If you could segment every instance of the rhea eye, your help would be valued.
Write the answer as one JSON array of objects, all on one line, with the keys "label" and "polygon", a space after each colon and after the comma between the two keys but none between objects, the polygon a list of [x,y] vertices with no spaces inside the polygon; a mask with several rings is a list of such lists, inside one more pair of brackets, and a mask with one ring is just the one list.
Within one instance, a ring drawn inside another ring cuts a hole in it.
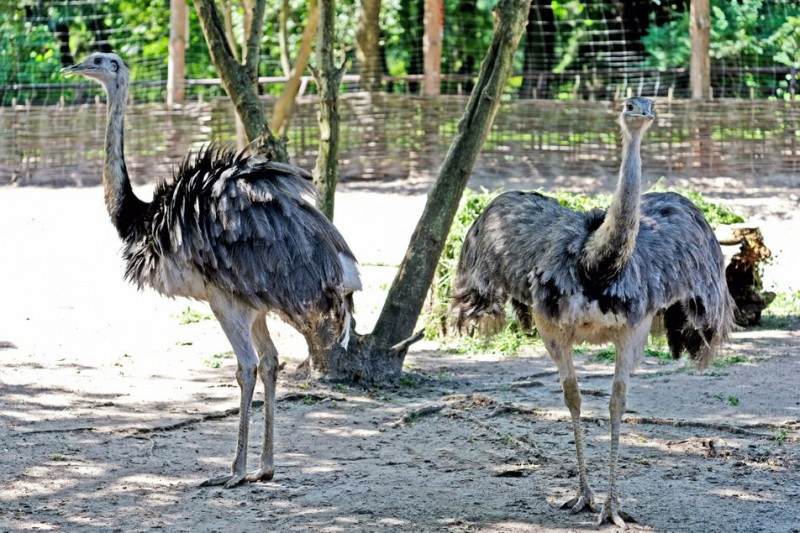
[{"label": "rhea eye", "polygon": [[96,65],[100,65],[101,63],[101,58],[97,57],[96,59],[95,57],[93,63]]},{"label": "rhea eye", "polygon": [[634,108],[632,104],[628,103],[627,105],[626,103],[626,110],[629,111],[633,111]]}]

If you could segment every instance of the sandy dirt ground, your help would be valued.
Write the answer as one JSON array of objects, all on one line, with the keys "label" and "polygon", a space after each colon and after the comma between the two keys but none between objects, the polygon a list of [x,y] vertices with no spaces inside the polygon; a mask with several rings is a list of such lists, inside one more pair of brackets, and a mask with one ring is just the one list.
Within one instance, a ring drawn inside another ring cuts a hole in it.
[{"label": "sandy dirt ground", "polygon": [[[554,366],[542,349],[529,348],[516,356],[449,353],[433,342],[412,346],[402,384],[379,389],[306,382],[286,371],[279,380],[275,480],[231,489],[197,487],[202,480],[228,470],[235,442],[238,391],[230,347],[204,304],[164,299],[151,292],[140,293],[123,282],[118,239],[104,212],[101,188],[3,187],[0,198],[0,531],[359,531],[611,531],[612,525],[595,526],[593,513],[569,514],[558,505],[572,496],[577,483],[574,443]],[[795,320],[782,330],[756,329],[738,332],[723,354],[729,360],[702,374],[687,370],[684,361],[664,364],[648,357],[633,379],[622,435],[619,490],[623,508],[639,521],[631,527],[649,531],[800,531],[800,324]],[[425,200],[424,185],[347,180],[337,198],[337,223],[361,260],[365,289],[356,299],[359,331],[369,331]],[[776,257],[764,279],[777,290],[796,290],[796,235],[800,234],[797,183],[785,180],[774,183],[689,183],[743,210],[762,226]],[[575,355],[582,389],[590,480],[599,499],[605,491],[609,435],[607,405],[613,366],[591,360],[591,352]],[[275,320],[269,323],[288,371],[306,356],[300,336]],[[508,181],[511,187],[583,189],[587,183],[566,179],[550,183]],[[250,465],[257,464],[263,417],[257,407],[251,429]],[[594,183],[597,190],[609,190],[609,181]]]}]

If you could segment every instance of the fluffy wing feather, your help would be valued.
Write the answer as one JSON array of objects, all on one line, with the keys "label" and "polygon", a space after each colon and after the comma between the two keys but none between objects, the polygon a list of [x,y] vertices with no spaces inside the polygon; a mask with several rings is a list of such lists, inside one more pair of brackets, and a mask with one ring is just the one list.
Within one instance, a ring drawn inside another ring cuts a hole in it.
[{"label": "fluffy wing feather", "polygon": [[361,287],[351,279],[350,267],[355,265],[355,258],[339,232],[311,202],[315,194],[307,172],[294,166],[271,162],[259,156],[246,157],[225,149],[210,147],[183,162],[172,183],[163,183],[157,188],[152,206],[155,212],[150,235],[138,253],[129,258],[128,278],[141,283],[153,263],[171,254],[195,266],[206,281],[234,294],[258,308],[266,307],[282,312],[299,323],[310,308],[325,312],[341,307],[345,294]]},{"label": "fluffy wing feather", "polygon": [[540,314],[556,320],[573,295],[582,295],[597,302],[601,311],[624,315],[630,325],[635,325],[647,315],[664,310],[670,345],[677,356],[685,349],[698,358],[701,366],[731,329],[733,304],[726,286],[723,257],[718,242],[699,209],[686,198],[674,193],[651,193],[642,197],[640,227],[633,256],[618,275],[610,279],[583,269],[580,259],[586,238],[603,222],[604,212],[600,210],[580,214],[564,207],[555,200],[536,193],[510,192],[498,196],[477,219],[466,236],[457,272],[453,306],[459,328],[466,321],[487,318],[495,321],[505,315],[505,302],[510,298],[524,323],[525,306],[531,306]]}]

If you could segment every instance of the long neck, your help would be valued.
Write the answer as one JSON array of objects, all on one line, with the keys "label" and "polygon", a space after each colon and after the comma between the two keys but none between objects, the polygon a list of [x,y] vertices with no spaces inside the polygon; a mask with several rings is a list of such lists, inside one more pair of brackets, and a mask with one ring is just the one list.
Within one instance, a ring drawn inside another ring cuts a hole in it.
[{"label": "long neck", "polygon": [[624,140],[620,170],[616,192],[612,203],[607,212],[603,222],[586,243],[583,265],[592,269],[601,268],[612,274],[619,273],[633,255],[639,229],[641,193],[641,158],[640,151],[642,131],[628,131],[623,129]]},{"label": "long neck", "polygon": [[132,190],[124,159],[124,125],[125,103],[127,99],[128,87],[125,80],[121,80],[119,84],[109,84],[106,89],[108,95],[106,132],[105,139],[105,156],[103,174],[103,180],[106,206],[110,217],[120,236],[124,238],[130,235],[141,222],[141,217],[145,210],[146,204],[137,198]]}]

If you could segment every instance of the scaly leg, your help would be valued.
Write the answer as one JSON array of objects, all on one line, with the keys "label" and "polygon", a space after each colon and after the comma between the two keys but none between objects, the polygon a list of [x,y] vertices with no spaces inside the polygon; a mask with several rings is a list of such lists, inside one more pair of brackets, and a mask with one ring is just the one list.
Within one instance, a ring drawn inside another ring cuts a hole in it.
[{"label": "scaly leg", "polygon": [[277,351],[272,341],[267,327],[265,314],[260,314],[253,325],[253,335],[259,356],[259,374],[263,384],[265,397],[264,404],[264,430],[262,452],[258,469],[248,474],[246,478],[247,481],[267,481],[272,479],[274,475],[274,463],[273,452],[274,430],[275,397],[278,366]]},{"label": "scaly leg", "polygon": [[537,324],[540,334],[551,356],[558,366],[565,403],[570,412],[576,448],[579,478],[579,486],[576,496],[563,504],[561,508],[569,508],[573,514],[586,509],[596,513],[597,509],[594,500],[594,495],[589,485],[584,452],[582,429],[580,418],[581,404],[581,396],[572,358],[572,341],[554,332],[542,327]]},{"label": "scaly leg", "polygon": [[201,486],[211,486],[222,485],[226,488],[232,488],[242,483],[246,477],[247,447],[251,404],[256,382],[258,360],[252,343],[251,328],[257,314],[255,310],[239,302],[227,294],[220,293],[209,299],[212,310],[219,321],[237,357],[238,366],[236,378],[241,390],[238,435],[236,449],[230,475],[212,478],[202,483]]},{"label": "scaly leg", "polygon": [[609,463],[609,480],[607,496],[599,515],[598,524],[602,524],[608,519],[621,528],[626,528],[625,520],[636,522],[633,518],[619,509],[618,497],[616,488],[620,430],[621,420],[626,408],[626,399],[628,386],[631,373],[639,363],[643,355],[644,347],[650,327],[650,320],[645,320],[646,324],[639,325],[628,337],[619,340],[616,344],[617,351],[614,381],[609,406],[611,430],[611,445]]}]

